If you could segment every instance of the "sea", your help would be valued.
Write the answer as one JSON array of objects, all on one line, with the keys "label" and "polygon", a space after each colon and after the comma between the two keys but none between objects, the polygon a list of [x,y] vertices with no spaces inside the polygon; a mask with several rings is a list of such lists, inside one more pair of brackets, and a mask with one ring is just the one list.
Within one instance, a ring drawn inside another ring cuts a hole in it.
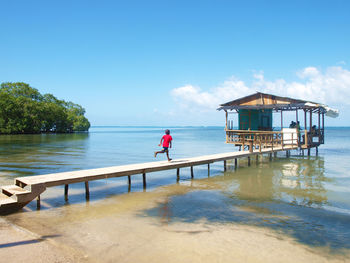
[{"label": "sea", "polygon": [[[254,157],[249,167],[246,159],[240,159],[236,168],[233,161],[228,162],[226,172],[222,161],[211,164],[209,173],[207,165],[194,167],[194,179],[191,178],[190,168],[180,168],[180,180],[176,181],[176,170],[171,170],[147,174],[147,188],[143,188],[141,175],[132,176],[130,189],[126,178],[115,178],[90,182],[90,199],[86,201],[84,183],[70,184],[68,200],[64,199],[64,187],[49,188],[41,195],[42,207],[37,211],[35,200],[18,213],[1,217],[12,224],[43,237],[48,237],[67,253],[66,246],[78,262],[284,262],[350,262],[350,127],[326,127],[325,132],[325,143],[318,148],[318,155],[313,148],[310,156],[298,150],[292,151],[290,157],[281,151],[271,160],[266,156],[261,156],[257,161]],[[224,127],[144,127],[94,126],[87,133],[27,135],[0,135],[0,185],[12,184],[15,177],[37,175],[156,161],[166,161],[166,156],[161,154],[154,158],[154,152],[160,149],[158,145],[165,129],[170,129],[174,144],[170,151],[170,157],[174,159],[234,151],[239,150],[232,145],[225,143]]]}]

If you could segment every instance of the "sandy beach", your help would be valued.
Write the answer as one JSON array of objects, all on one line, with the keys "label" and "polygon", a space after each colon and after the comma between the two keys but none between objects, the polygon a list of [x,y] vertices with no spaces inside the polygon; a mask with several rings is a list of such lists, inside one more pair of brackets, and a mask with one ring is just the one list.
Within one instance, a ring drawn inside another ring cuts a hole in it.
[{"label": "sandy beach", "polygon": [[[40,211],[28,211],[7,216],[1,219],[0,224],[1,247],[0,252],[0,258],[5,262],[171,262],[346,262],[350,262],[350,250],[334,253],[327,247],[314,247],[302,244],[290,236],[283,233],[266,228],[232,223],[219,223],[211,222],[204,218],[191,222],[172,219],[164,205],[168,203],[169,193],[186,194],[189,189],[186,185],[174,185],[163,187],[158,190],[144,193],[140,192],[114,196],[102,201],[76,204]],[[147,212],[159,206],[158,216],[147,216]]]}]

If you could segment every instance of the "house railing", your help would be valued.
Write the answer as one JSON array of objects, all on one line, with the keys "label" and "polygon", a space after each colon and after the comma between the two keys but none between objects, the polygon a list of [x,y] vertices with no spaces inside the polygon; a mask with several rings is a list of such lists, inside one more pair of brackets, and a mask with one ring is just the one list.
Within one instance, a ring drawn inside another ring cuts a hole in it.
[{"label": "house railing", "polygon": [[240,146],[244,149],[246,146],[252,152],[254,148],[258,149],[279,147],[283,147],[287,145],[296,147],[300,146],[300,133],[295,129],[289,128],[291,129],[284,129],[281,131],[261,131],[239,130],[234,130],[226,129],[226,143],[235,144],[236,146]]},{"label": "house railing", "polygon": [[311,147],[316,146],[322,144],[324,144],[324,129],[314,129],[316,130],[308,131],[304,131],[302,132],[301,141],[301,145],[303,145],[305,147]]}]

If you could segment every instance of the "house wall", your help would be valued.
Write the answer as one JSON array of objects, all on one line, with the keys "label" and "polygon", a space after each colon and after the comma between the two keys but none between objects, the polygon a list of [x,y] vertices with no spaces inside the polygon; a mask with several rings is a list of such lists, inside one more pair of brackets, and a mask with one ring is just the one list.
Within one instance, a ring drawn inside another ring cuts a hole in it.
[{"label": "house wall", "polygon": [[239,110],[238,126],[240,130],[248,130],[249,127],[252,130],[264,130],[272,129],[272,110]]}]

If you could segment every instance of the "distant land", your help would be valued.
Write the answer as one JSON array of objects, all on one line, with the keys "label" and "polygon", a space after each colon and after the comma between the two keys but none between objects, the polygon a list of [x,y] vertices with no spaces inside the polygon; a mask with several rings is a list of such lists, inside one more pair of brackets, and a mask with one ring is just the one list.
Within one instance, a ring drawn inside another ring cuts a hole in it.
[{"label": "distant land", "polygon": [[27,134],[50,133],[70,133],[78,131],[88,131],[90,127],[90,123],[84,115],[86,110],[81,106],[75,103],[57,99],[53,94],[46,94],[42,95],[37,89],[30,87],[29,84],[21,82],[6,82],[1,84],[0,91],[0,134]]}]

